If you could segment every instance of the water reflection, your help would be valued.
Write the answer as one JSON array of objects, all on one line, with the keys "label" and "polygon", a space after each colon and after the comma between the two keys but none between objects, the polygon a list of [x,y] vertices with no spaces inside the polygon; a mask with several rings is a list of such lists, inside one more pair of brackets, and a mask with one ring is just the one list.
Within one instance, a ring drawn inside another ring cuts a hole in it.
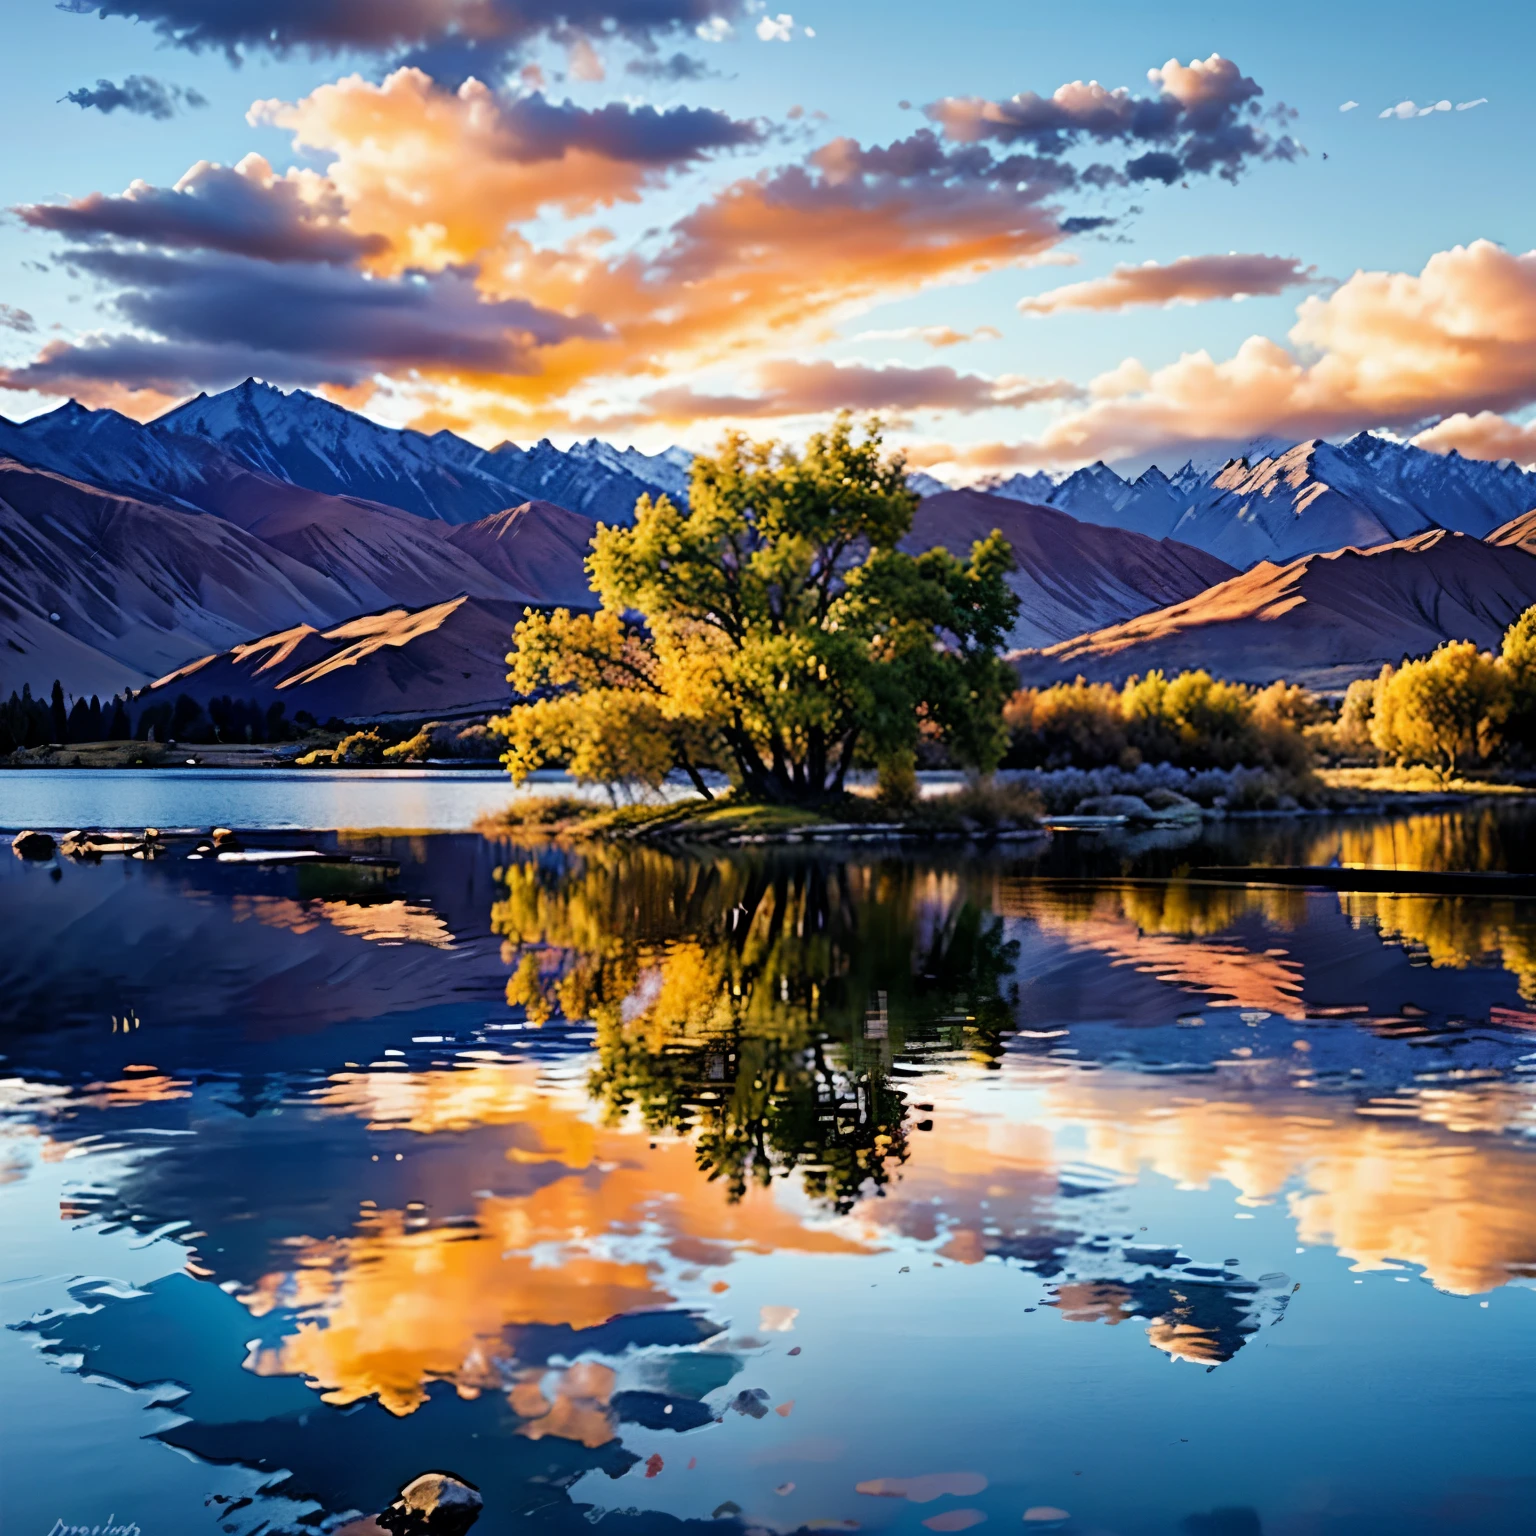
[{"label": "water reflection", "polygon": [[[58,1363],[79,1395],[110,1379],[139,1395],[146,1426],[82,1434],[68,1396],[54,1399],[48,1469],[122,1505],[143,1458],[184,1451],[185,1503],[166,1493],[157,1530],[201,1529],[213,1493],[227,1531],[350,1519],[426,1466],[449,1465],[483,1486],[492,1512],[566,1530],[600,1517],[649,1532],[718,1516],[719,1528],[880,1527],[1068,1506],[1078,1529],[1163,1531],[1243,1509],[1270,1530],[1441,1530],[1459,1477],[1481,1478],[1480,1530],[1519,1530],[1530,1388],[1508,1372],[1536,1340],[1536,1107],[1523,904],[1201,887],[1178,879],[1179,866],[1289,849],[1310,861],[1410,842],[1421,859],[1517,857],[1523,827],[1477,814],[1379,827],[1271,828],[1244,849],[1231,828],[1204,829],[1183,845],[1053,847],[1025,860],[517,849],[468,839],[348,840],[401,860],[399,880],[348,892],[301,873],[186,864],[0,869],[0,907],[18,941],[0,955],[7,1080],[0,1106],[0,1214],[12,1253],[0,1297],[17,1334],[13,1421]],[[914,1510],[856,1485],[964,1469],[972,1492]],[[1248,1455],[1242,1424],[1265,1414],[1274,1454]]]}]

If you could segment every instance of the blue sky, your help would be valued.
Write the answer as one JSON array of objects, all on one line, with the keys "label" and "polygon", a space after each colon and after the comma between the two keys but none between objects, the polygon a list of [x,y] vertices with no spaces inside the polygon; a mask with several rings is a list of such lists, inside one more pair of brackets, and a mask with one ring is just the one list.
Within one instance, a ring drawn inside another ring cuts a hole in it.
[{"label": "blue sky", "polygon": [[[1086,389],[1133,358],[1153,371],[1201,348],[1222,363],[1254,335],[1283,343],[1307,292],[1323,299],[1358,270],[1418,276],[1432,257],[1483,239],[1515,259],[1536,244],[1527,190],[1531,113],[1522,64],[1531,23],[1506,7],[1402,5],[1047,5],[959,0],[945,6],[817,0],[794,13],[791,42],[759,40],[760,12],[737,7],[729,39],[708,44],[683,26],[657,39],[663,57],[681,49],[713,70],[711,77],[661,84],[624,73],[636,49],[593,31],[604,80],[570,78],[568,39],[533,38],[490,83],[507,98],[527,89],[517,70],[540,65],[545,96],[593,111],[612,101],[702,107],[767,126],[761,142],[689,160],[629,200],[574,215],[550,208],[512,220],[522,235],[547,250],[598,224],[614,233],[613,248],[654,249],[667,229],[741,178],[793,164],[840,135],[877,147],[934,126],[920,109],[944,97],[1007,98],[1081,79],[1152,95],[1148,68],[1220,54],[1297,115],[1285,128],[1307,153],[1246,163],[1235,181],[1191,174],[1186,183],[1074,188],[1060,212],[1113,219],[1103,230],[1052,240],[1039,266],[1003,261],[918,284],[855,281],[846,301],[832,296],[804,333],[740,334],[706,358],[697,346],[647,351],[643,380],[632,355],[583,375],[582,391],[529,404],[525,383],[457,382],[442,368],[348,360],[333,386],[384,420],[452,424],[483,439],[582,433],[609,416],[621,441],[706,443],[727,415],[647,417],[658,387],[750,399],[764,388],[763,361],[822,359],[874,369],[952,369],[971,378],[1061,381]],[[3,205],[61,204],[96,192],[120,194],[136,180],[168,188],[200,159],[232,165],[254,150],[281,173],[296,165],[326,172],[335,147],[295,148],[292,131],[246,121],[255,99],[296,100],[355,71],[375,84],[398,62],[400,49],[252,53],[236,66],[220,51],[171,47],[144,21],[67,12],[47,0],[10,0],[0,127],[12,149],[0,166]],[[43,347],[93,334],[157,339],[154,324],[123,315],[121,271],[72,274],[57,261],[68,241],[11,217],[0,230],[0,301],[31,316],[34,329],[0,331],[0,362],[23,371]],[[1016,301],[1136,263],[1239,252],[1298,259],[1320,282],[1269,296],[1024,317]],[[1500,335],[1495,391],[1464,382],[1384,404],[1379,388],[1276,413],[1274,431],[1387,426],[1406,433],[1494,411],[1516,432],[1535,393]],[[1083,398],[979,408],[899,407],[893,433],[910,444],[1003,445],[984,468],[1067,466],[1078,449],[1040,445],[1051,422],[1081,414]],[[159,121],[121,109],[106,114],[60,100],[70,90],[137,74],[196,91],[209,103]],[[1209,414],[1186,404],[1177,422],[1093,424],[1082,447],[1169,458],[1209,433]],[[206,349],[187,379],[93,378],[96,400],[151,414],[159,401],[219,383]],[[1,396],[0,411],[17,418],[54,405],[73,377],[61,367]],[[797,436],[816,424],[816,412],[751,411],[752,428]],[[937,349],[918,337],[867,335],[925,327],[1002,333]],[[1398,102],[1483,104],[1404,120],[1377,115]],[[273,359],[274,382],[325,386],[314,367]],[[1233,436],[1271,429],[1257,401]],[[1504,280],[1487,268],[1467,278],[1485,296]],[[491,255],[474,254],[480,291],[489,297]],[[180,15],[197,11],[200,0],[146,0]],[[511,371],[564,366],[537,352]],[[1452,445],[1506,440],[1486,426]],[[523,291],[503,274],[493,295],[504,300]],[[530,301],[570,314],[542,288]],[[623,327],[597,307],[592,324]],[[1523,304],[1525,267],[1511,272]],[[231,369],[251,354],[231,346]]]}]

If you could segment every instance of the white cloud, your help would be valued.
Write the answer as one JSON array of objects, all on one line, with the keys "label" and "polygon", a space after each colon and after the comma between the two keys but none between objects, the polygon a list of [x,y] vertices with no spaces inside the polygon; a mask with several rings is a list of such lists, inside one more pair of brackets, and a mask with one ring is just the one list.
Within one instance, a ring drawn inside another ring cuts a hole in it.
[{"label": "white cloud", "polygon": [[1456,103],[1456,111],[1466,111],[1487,103],[1488,98],[1484,97],[1480,97],[1464,102]]},{"label": "white cloud", "polygon": [[1342,113],[1346,113],[1357,108],[1360,104],[1358,101],[1351,99],[1340,105],[1338,110]]},{"label": "white cloud", "polygon": [[696,26],[696,35],[703,41],[713,43],[722,43],[734,34],[734,29],[730,22],[723,17],[714,16]]},{"label": "white cloud", "polygon": [[[1396,119],[1403,120],[1428,116],[1432,114],[1452,111],[1452,101],[1444,99],[1421,106],[1412,100],[1407,99],[1378,113],[1381,119]],[[1479,104],[1484,98],[1476,102],[1466,103],[1468,107]]]},{"label": "white cloud", "polygon": [[803,29],[804,36],[808,38],[813,39],[817,36],[814,28],[806,25]]},{"label": "white cloud", "polygon": [[756,25],[756,35],[764,42],[778,41],[788,43],[792,40],[794,21],[790,13],[780,13],[776,17],[764,16]]}]

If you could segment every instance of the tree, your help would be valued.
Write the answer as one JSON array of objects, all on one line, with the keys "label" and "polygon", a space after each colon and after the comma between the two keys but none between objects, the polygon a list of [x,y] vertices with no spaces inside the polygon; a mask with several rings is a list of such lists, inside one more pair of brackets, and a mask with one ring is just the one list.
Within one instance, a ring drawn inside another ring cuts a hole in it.
[{"label": "tree", "polygon": [[60,680],[56,679],[53,684],[50,706],[50,743],[62,745],[68,741],[68,717],[64,694]]},{"label": "tree", "polygon": [[1506,673],[1489,653],[1479,652],[1471,641],[1444,642],[1431,656],[1405,662],[1400,668],[1382,674],[1370,728],[1372,742],[1384,753],[1402,761],[1437,764],[1449,777],[1465,759],[1486,756],[1499,741],[1498,728],[1509,709],[1510,691]]},{"label": "tree", "polygon": [[109,726],[107,728],[107,739],[117,741],[132,739],[132,730],[125,704],[121,696],[114,696]]},{"label": "tree", "polygon": [[1528,754],[1536,749],[1536,605],[1522,613],[1506,631],[1501,648],[1500,661],[1509,689],[1509,709],[1504,725],[1504,736],[1509,743]]},{"label": "tree", "polygon": [[857,442],[846,414],[800,452],[731,434],[716,455],[695,460],[686,512],[666,497],[639,499],[634,527],[599,527],[587,567],[603,608],[594,616],[527,614],[517,628],[510,680],[529,699],[492,724],[509,742],[506,764],[518,780],[543,762],[565,762],[579,778],[657,782],[674,766],[689,772],[702,790],[701,767],[723,767],[750,796],[775,801],[806,801],[840,791],[854,762],[899,761],[912,751],[926,722],[965,766],[990,773],[1007,745],[1000,712],[1013,680],[998,652],[1018,604],[1003,580],[1013,558],[1000,533],[978,543],[967,562],[938,549],[915,556],[897,550],[916,508],[900,454],[882,456],[877,422]]}]

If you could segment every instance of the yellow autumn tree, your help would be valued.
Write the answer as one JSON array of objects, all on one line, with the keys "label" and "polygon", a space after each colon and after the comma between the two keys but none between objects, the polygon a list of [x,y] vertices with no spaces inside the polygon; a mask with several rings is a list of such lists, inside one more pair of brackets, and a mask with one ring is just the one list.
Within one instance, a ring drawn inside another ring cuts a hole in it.
[{"label": "yellow autumn tree", "polygon": [[1369,735],[1379,751],[1401,762],[1434,764],[1449,776],[1469,760],[1486,757],[1499,742],[1499,728],[1509,709],[1509,686],[1506,674],[1492,655],[1479,651],[1471,641],[1451,641],[1440,646],[1434,653],[1385,671],[1378,683]]}]

